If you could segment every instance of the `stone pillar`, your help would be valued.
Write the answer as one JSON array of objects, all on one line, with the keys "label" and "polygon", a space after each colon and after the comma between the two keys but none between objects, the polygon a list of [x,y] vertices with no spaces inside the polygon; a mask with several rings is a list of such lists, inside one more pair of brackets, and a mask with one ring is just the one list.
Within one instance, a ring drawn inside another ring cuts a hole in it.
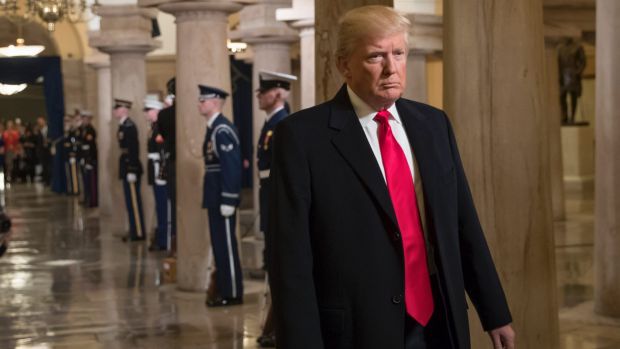
[{"label": "stone pillar", "polygon": [[548,138],[550,155],[550,177],[553,219],[557,221],[565,220],[564,184],[563,159],[561,140],[561,122],[559,72],[557,45],[557,41],[552,38],[546,38],[545,43],[546,68],[547,76],[547,118],[549,130]]},{"label": "stone pillar", "polygon": [[407,86],[402,97],[424,103],[428,103],[427,83],[426,52],[411,50],[408,55],[407,64]]},{"label": "stone pillar", "polygon": [[618,228],[620,217],[620,178],[618,174],[620,170],[620,102],[617,98],[620,94],[620,68],[617,64],[620,60],[620,3],[616,0],[597,0],[596,5],[596,123],[595,220],[595,275],[594,296],[595,312],[606,316],[620,317],[620,236]]},{"label": "stone pillar", "polygon": [[303,109],[311,107],[316,105],[315,92],[315,36],[314,19],[304,20],[295,22],[291,25],[299,30],[300,44],[300,52],[301,70],[300,81],[301,91],[299,91],[301,99],[301,108]]},{"label": "stone pillar", "polygon": [[121,186],[119,186],[116,180],[118,173],[114,171],[114,167],[118,168],[118,148],[116,143],[117,121],[113,119],[111,114],[112,106],[112,99],[111,72],[109,58],[103,55],[100,55],[86,62],[97,70],[97,90],[98,96],[97,103],[96,118],[98,161],[99,161],[98,170],[99,211],[101,216],[108,217],[114,215],[119,221],[125,212],[119,213],[117,207],[117,203],[124,200]]},{"label": "stone pillar", "polygon": [[[453,122],[461,154],[483,227],[511,308],[520,348],[558,348],[558,316],[551,204],[547,114],[544,63],[542,2],[538,0],[526,0],[515,2],[498,2],[494,0],[449,0],[444,3],[444,90],[446,110]],[[476,314],[472,309],[472,348],[493,348],[487,334],[482,333]]]},{"label": "stone pillar", "polygon": [[276,17],[278,21],[288,22],[291,26],[299,31],[300,43],[300,54],[301,72],[299,77],[300,81],[300,87],[301,107],[302,109],[311,107],[315,105],[315,55],[314,0],[292,0],[292,8],[280,8],[276,10]]},{"label": "stone pillar", "polygon": [[[133,107],[130,111],[130,116],[137,126],[140,144],[140,158],[142,165],[146,167],[147,159],[146,145],[149,126],[142,112],[142,102],[146,94],[145,55],[160,46],[159,42],[151,38],[151,19],[156,17],[156,10],[140,8],[134,5],[106,5],[98,8],[97,13],[101,18],[100,33],[92,34],[89,44],[110,56],[111,98],[122,98],[133,102]],[[121,183],[118,179],[118,160],[120,152],[117,142],[117,135],[118,121],[112,119],[111,100],[107,111],[100,109],[105,114],[99,115],[100,119],[112,120],[105,126],[110,142],[108,154],[103,154],[102,165],[107,166],[109,173],[109,188],[102,187],[101,196],[105,196],[107,192],[111,193],[115,221],[122,219],[117,214],[122,214],[123,219],[127,222],[127,213],[119,206],[124,202]],[[155,213],[153,195],[143,175],[141,189],[146,234],[149,238],[154,227]]]},{"label": "stone pillar", "polygon": [[334,53],[336,50],[338,21],[340,17],[353,8],[369,5],[381,5],[394,7],[394,0],[342,0],[338,1],[328,0],[315,0],[315,36],[316,40],[315,45],[316,59],[315,64],[316,70],[316,103],[321,103],[332,98],[340,88],[344,81],[337,70]]},{"label": "stone pillar", "polygon": [[[198,84],[210,85],[231,92],[230,63],[226,44],[228,24],[228,14],[239,10],[242,5],[232,2],[210,1],[172,2],[161,4],[158,8],[175,16],[177,28],[176,99],[177,110],[176,119],[177,221],[177,284],[179,289],[189,291],[202,291],[206,289],[207,283],[208,256],[211,249],[207,221],[207,211],[201,208],[203,188],[204,163],[202,153],[202,147],[206,131],[206,120],[198,113]],[[224,106],[223,114],[232,120],[232,103],[230,97]]]},{"label": "stone pillar", "polygon": [[[276,20],[276,8],[290,6],[290,0],[263,0],[245,7],[240,13],[240,22],[238,30],[230,33],[230,39],[243,41],[251,46],[253,53],[253,91],[259,87],[259,78],[258,73],[263,70],[285,73],[291,73],[291,62],[290,45],[298,40],[298,34],[284,23]],[[253,97],[253,152],[252,159],[254,174],[253,198],[254,216],[258,215],[259,204],[258,189],[258,174],[256,165],[256,147],[261,130],[266,118],[265,112],[259,109],[258,100]],[[261,237],[258,226],[259,220],[257,218],[254,231]]]}]

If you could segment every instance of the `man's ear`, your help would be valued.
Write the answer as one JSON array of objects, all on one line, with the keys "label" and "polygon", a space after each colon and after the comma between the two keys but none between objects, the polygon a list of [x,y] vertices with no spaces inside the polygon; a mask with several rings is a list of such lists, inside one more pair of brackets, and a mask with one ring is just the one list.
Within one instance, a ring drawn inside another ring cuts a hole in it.
[{"label": "man's ear", "polygon": [[337,59],[336,64],[338,69],[342,76],[346,79],[348,79],[350,75],[350,70],[348,66],[348,60],[343,57],[337,57]]}]

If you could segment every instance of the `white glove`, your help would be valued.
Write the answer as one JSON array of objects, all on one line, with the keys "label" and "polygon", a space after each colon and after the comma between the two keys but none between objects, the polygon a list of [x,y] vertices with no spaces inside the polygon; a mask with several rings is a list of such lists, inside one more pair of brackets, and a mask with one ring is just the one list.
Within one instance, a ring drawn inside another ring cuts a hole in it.
[{"label": "white glove", "polygon": [[225,217],[229,217],[233,215],[234,214],[236,209],[234,206],[226,205],[221,205],[220,207],[220,211],[221,215]]},{"label": "white glove", "polygon": [[130,183],[134,183],[137,181],[137,177],[136,174],[132,173],[128,173],[126,177],[127,181]]},{"label": "white glove", "polygon": [[155,179],[155,184],[160,185],[166,185],[167,183],[167,181],[162,179]]},{"label": "white glove", "polygon": [[76,163],[76,159],[72,157],[70,157],[69,160],[70,164],[74,164]]}]

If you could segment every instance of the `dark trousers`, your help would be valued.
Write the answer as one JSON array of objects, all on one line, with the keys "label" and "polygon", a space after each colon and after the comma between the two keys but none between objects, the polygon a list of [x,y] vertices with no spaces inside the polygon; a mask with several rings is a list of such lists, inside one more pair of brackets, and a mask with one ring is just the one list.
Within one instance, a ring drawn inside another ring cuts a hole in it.
[{"label": "dark trousers", "polygon": [[153,187],[156,208],[157,224],[155,242],[158,247],[163,249],[167,249],[170,247],[171,231],[171,217],[172,213],[171,204],[167,190],[167,184],[162,185],[154,184]]},{"label": "dark trousers", "polygon": [[84,206],[91,208],[98,206],[98,196],[97,169],[93,166],[92,168],[88,168],[84,167],[82,172],[84,195]]},{"label": "dark trousers", "polygon": [[170,161],[168,167],[167,189],[167,193],[169,197],[171,208],[171,239],[174,240],[176,233],[176,176],[176,172],[175,163],[172,161]]},{"label": "dark trousers", "polygon": [[448,349],[455,348],[453,337],[454,332],[448,320],[449,316],[448,308],[445,306],[443,294],[438,278],[438,274],[430,275],[434,304],[434,308],[432,316],[427,325],[423,327],[407,314],[405,316],[405,349]]},{"label": "dark trousers", "polygon": [[218,292],[222,298],[242,298],[243,292],[242,275],[235,232],[236,214],[229,217],[224,217],[220,214],[219,207],[208,209],[209,225],[212,245],[216,269],[217,271],[216,275]]},{"label": "dark trousers", "polygon": [[141,240],[145,239],[143,212],[140,191],[140,178],[138,177],[137,181],[133,183],[128,182],[126,179],[123,179],[123,186],[126,206],[127,208],[130,226],[130,240]]}]

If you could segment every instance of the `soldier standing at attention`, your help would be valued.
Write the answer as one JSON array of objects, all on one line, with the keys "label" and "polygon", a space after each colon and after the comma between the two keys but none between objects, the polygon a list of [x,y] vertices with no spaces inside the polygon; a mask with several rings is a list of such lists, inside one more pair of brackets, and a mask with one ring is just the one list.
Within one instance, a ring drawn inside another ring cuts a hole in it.
[{"label": "soldier standing at attention", "polygon": [[170,229],[171,209],[170,201],[167,192],[167,181],[161,177],[161,166],[164,153],[164,140],[158,128],[158,114],[165,105],[159,101],[156,95],[147,95],[144,101],[144,114],[151,127],[148,138],[147,145],[148,160],[147,169],[147,176],[148,182],[153,188],[156,209],[157,223],[155,236],[149,248],[152,251],[164,251],[168,249],[171,233]]},{"label": "soldier standing at attention", "polygon": [[161,166],[160,177],[167,182],[167,192],[171,208],[171,217],[169,221],[170,227],[171,240],[168,246],[169,252],[174,255],[176,248],[176,189],[176,174],[175,161],[176,149],[175,151],[176,137],[175,125],[176,109],[175,99],[176,87],[175,78],[173,77],[167,83],[167,91],[166,102],[167,106],[158,113],[157,123],[158,131],[164,141],[163,145],[164,153],[161,162]]},{"label": "soldier standing at attention", "polygon": [[93,113],[89,111],[82,111],[81,114],[82,119],[81,142],[81,161],[84,195],[84,206],[90,208],[98,207],[98,197],[97,164],[97,134],[95,129],[92,124]]},{"label": "soldier standing at attention", "polygon": [[222,115],[221,111],[228,93],[217,88],[199,85],[199,103],[198,107],[200,114],[207,119],[208,125],[203,146],[203,151],[205,166],[203,205],[208,211],[211,239],[216,268],[217,295],[213,297],[207,297],[206,303],[209,307],[234,305],[243,303],[243,294],[242,275],[235,232],[236,220],[236,209],[239,205],[240,199],[242,164],[238,132],[232,123]]},{"label": "soldier standing at attention", "polygon": [[132,102],[120,99],[114,99],[113,115],[119,122],[119,126],[117,135],[121,154],[119,160],[119,178],[123,184],[126,205],[128,213],[130,229],[128,236],[123,237],[123,241],[141,241],[145,239],[144,222],[140,191],[140,178],[142,174],[142,166],[139,159],[139,148],[138,131],[136,125],[129,117],[129,111],[132,106]]},{"label": "soldier standing at attention", "polygon": [[[257,147],[257,164],[260,184],[259,195],[260,228],[263,233],[267,235],[268,220],[269,190],[269,178],[271,166],[272,143],[276,126],[279,122],[289,115],[288,111],[285,107],[286,101],[289,95],[291,82],[297,80],[296,76],[277,72],[261,71],[259,74],[259,88],[256,95],[259,103],[259,108],[264,111],[267,115],[265,122],[261,131]],[[272,310],[270,306],[263,329],[262,335],[257,340],[261,347],[275,347],[275,330],[272,319]],[[264,257],[266,265],[267,260]]]}]

